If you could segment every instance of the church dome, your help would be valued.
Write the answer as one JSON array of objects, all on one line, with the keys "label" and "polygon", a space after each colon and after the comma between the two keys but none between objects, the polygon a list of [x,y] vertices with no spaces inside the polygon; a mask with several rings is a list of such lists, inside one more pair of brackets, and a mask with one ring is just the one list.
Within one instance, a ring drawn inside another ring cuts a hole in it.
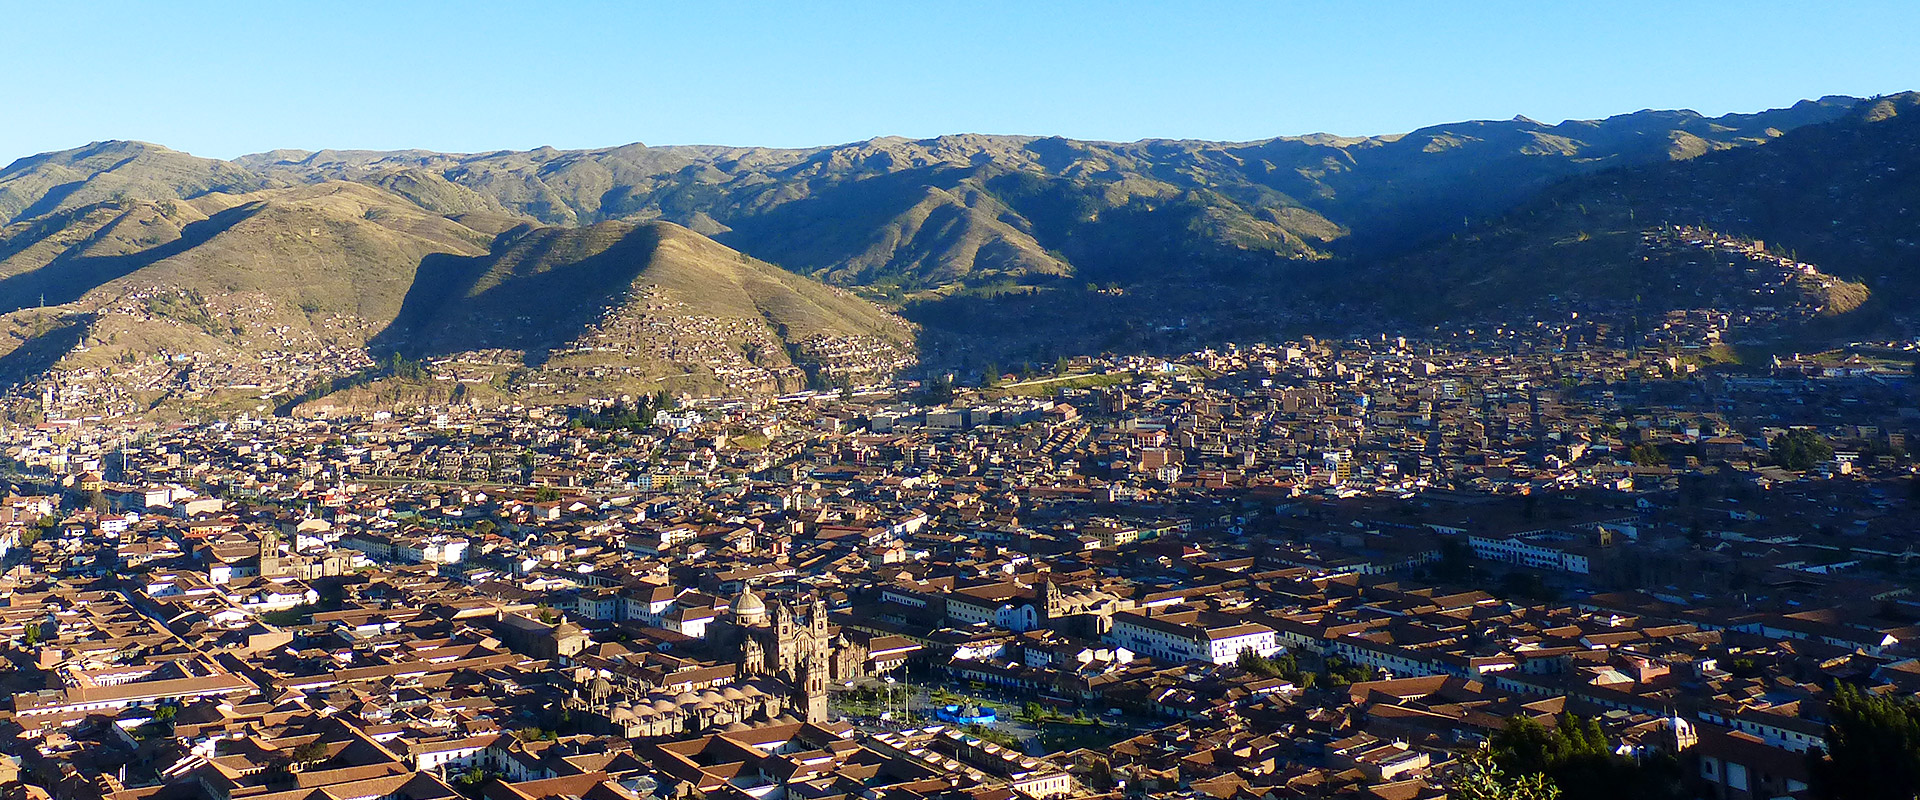
[{"label": "church dome", "polygon": [[655,712],[666,713],[674,711],[677,706],[671,699],[661,698],[653,702],[652,707]]},{"label": "church dome", "polygon": [[764,600],[750,588],[746,588],[732,603],[732,612],[740,622],[748,624],[757,624],[766,620],[767,606]]}]

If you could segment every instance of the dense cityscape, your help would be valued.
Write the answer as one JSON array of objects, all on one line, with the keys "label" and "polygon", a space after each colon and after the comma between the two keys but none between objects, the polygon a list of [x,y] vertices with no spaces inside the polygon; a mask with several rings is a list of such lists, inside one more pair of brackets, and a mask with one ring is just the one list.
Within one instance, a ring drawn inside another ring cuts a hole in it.
[{"label": "dense cityscape", "polygon": [[1553,778],[1564,797],[1804,797],[1841,717],[1864,697],[1920,693],[1913,514],[1920,490],[1905,442],[1915,423],[1912,347],[1889,342],[1723,370],[1727,314],[1681,311],[1661,321],[1438,328],[1424,336],[1233,345],[1178,356],[1065,358],[1043,374],[933,377],[779,396],[599,398],[579,407],[466,403],[366,412],[326,406],[198,423],[62,417],[7,428],[0,632],[9,662],[0,780],[62,798],[977,798],[1444,798],[1530,771]]},{"label": "dense cityscape", "polygon": [[8,5],[0,138],[0,800],[1920,800],[1920,47],[1920,3],[1597,4],[1047,3],[107,3]]}]

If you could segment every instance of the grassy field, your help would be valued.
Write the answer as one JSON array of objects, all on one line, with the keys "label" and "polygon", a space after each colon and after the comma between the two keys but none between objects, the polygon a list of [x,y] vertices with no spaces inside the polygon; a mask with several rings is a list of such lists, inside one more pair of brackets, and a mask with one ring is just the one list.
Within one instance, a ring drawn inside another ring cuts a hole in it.
[{"label": "grassy field", "polygon": [[993,392],[1001,396],[1048,397],[1062,390],[1100,387],[1118,385],[1132,382],[1137,376],[1132,372],[1071,375],[1016,383],[996,388]]}]

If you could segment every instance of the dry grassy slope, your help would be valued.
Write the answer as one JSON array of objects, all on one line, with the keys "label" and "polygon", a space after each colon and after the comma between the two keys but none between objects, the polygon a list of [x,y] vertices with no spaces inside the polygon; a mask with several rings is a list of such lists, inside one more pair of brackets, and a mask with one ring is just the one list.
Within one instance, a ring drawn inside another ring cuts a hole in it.
[{"label": "dry grassy slope", "polygon": [[1699,226],[1739,238],[1763,240],[1844,280],[1824,286],[1798,287],[1834,315],[1854,311],[1872,296],[1881,299],[1875,314],[1920,298],[1920,245],[1911,234],[1920,191],[1920,95],[1908,93],[1861,104],[1840,120],[1796,129],[1763,148],[1723,149],[1680,162],[1613,170],[1564,182],[1500,217],[1439,245],[1360,271],[1360,283],[1380,288],[1379,296],[1402,299],[1425,316],[1484,313],[1550,295],[1620,301],[1683,302],[1709,287],[1685,281],[1673,286],[1670,271],[1659,259],[1644,262],[1637,250],[1641,232],[1662,225]]},{"label": "dry grassy slope", "polygon": [[0,219],[16,221],[114,198],[179,199],[344,178],[387,189],[436,214],[496,218],[516,215],[550,224],[579,225],[608,220],[676,222],[789,269],[893,295],[1050,282],[1062,277],[1128,283],[1170,275],[1190,280],[1222,268],[1242,272],[1340,253],[1389,250],[1458,229],[1462,218],[1500,211],[1554,180],[1612,165],[1681,159],[1769,140],[1782,131],[1835,117],[1850,101],[1832,98],[1757,114],[1706,118],[1690,112],[1642,112],[1601,120],[1546,125],[1525,119],[1452,123],[1389,137],[1306,136],[1238,143],[1162,140],[1116,143],[1019,136],[952,135],[918,141],[888,137],[830,147],[799,149],[626,146],[593,150],[447,154],[427,152],[277,151],[221,163],[132,142],[109,142],[23,160],[0,171]]},{"label": "dry grassy slope", "polygon": [[735,219],[726,238],[769,260],[846,286],[897,283],[912,288],[929,288],[958,283],[982,283],[998,278],[1071,274],[1071,267],[1050,253],[1036,238],[1032,225],[1001,200],[968,180],[940,175],[939,185],[925,183],[926,175],[881,176],[848,186],[823,189],[807,203],[791,203],[750,219]]},{"label": "dry grassy slope", "polygon": [[570,342],[611,311],[631,303],[651,287],[684,306],[678,313],[744,321],[786,332],[790,342],[814,335],[870,335],[902,344],[912,337],[896,318],[869,302],[743,255],[686,228],[669,223],[604,222],[581,228],[538,228],[513,234],[489,256],[430,265],[408,297],[394,348],[429,355],[484,349],[549,350]]},{"label": "dry grassy slope", "polygon": [[[348,370],[362,343],[391,323],[421,261],[431,255],[474,256],[484,252],[492,237],[426,212],[397,195],[360,184],[331,182],[241,194],[210,193],[190,201],[110,202],[49,216],[33,224],[11,226],[1,235],[0,328],[12,334],[0,339],[0,381],[32,380],[45,371],[101,369],[141,388],[128,402],[137,404],[186,390],[189,383],[163,356],[197,353],[198,370],[237,368],[216,382],[271,384],[270,360],[283,375],[303,374],[287,360]],[[43,295],[52,307],[37,307]]]},{"label": "dry grassy slope", "polygon": [[[505,233],[485,257],[432,259],[423,266],[394,324],[369,344],[374,351],[430,360],[453,359],[438,377],[464,381],[464,398],[506,393],[537,402],[575,402],[587,396],[656,391],[789,391],[806,386],[808,370],[889,364],[887,358],[910,352],[915,332],[899,318],[854,295],[748,257],[695,232],[670,223],[603,222],[584,227],[526,228]],[[357,407],[383,399],[412,403],[437,391],[384,381],[328,396],[318,404]]]},{"label": "dry grassy slope", "polygon": [[668,291],[705,313],[757,317],[790,331],[788,339],[795,340],[812,335],[868,335],[899,343],[911,342],[911,334],[896,317],[867,301],[749,257],[683,227],[657,221],[648,225],[658,238],[654,253],[641,281]]},{"label": "dry grassy slope", "polygon": [[285,183],[233,163],[197,157],[142,142],[110,141],[90,144],[84,147],[20,159],[0,170],[0,221],[11,222],[115,200],[187,199],[215,191],[234,192],[253,191]]},{"label": "dry grassy slope", "polygon": [[[603,223],[583,228],[534,228],[482,207],[453,221],[386,190],[359,183],[331,181],[243,193],[210,192],[190,200],[114,201],[49,214],[0,231],[0,379],[30,379],[44,372],[97,369],[140,387],[116,398],[122,410],[182,393],[218,405],[227,385],[239,400],[304,388],[283,383],[289,376],[314,377],[313,369],[350,370],[365,362],[364,343],[385,347],[404,329],[431,354],[497,347],[561,348],[590,331],[608,341],[595,326],[640,297],[666,306],[653,312],[672,332],[707,327],[692,339],[766,369],[790,366],[788,347],[816,336],[868,336],[904,347],[912,341],[911,329],[894,316],[853,295],[752,259],[672,223]],[[647,341],[631,341],[637,375],[679,376],[682,388],[712,387],[724,379],[707,364],[678,363]],[[571,368],[619,361],[610,349],[571,352]],[[628,327],[612,335],[646,338],[648,328]],[[568,379],[575,387],[589,385],[576,369]],[[779,385],[792,386],[796,375],[782,374]]]},{"label": "dry grassy slope", "polygon": [[482,214],[507,217],[512,214],[495,199],[449,181],[438,173],[427,169],[413,167],[388,170],[368,175],[363,181],[406,198],[428,211],[450,217],[468,214]]},{"label": "dry grassy slope", "polygon": [[[1692,220],[1649,219],[1630,214],[1623,206],[1572,205],[1533,214],[1521,211],[1476,232],[1372,270],[1376,295],[1412,318],[1427,320],[1519,315],[1536,310],[1552,297],[1584,307],[1597,302],[1655,310],[1695,307],[1724,288],[1725,277],[1706,266],[1725,260],[1704,252],[1650,251],[1642,245],[1642,234],[1661,224],[1686,224]],[[1779,299],[1748,298],[1738,303],[1771,306],[1792,299],[1820,305],[1828,316],[1851,312],[1869,297],[1867,286],[1857,282],[1840,280],[1824,286],[1812,281],[1795,281]]]},{"label": "dry grassy slope", "polygon": [[211,296],[249,291],[274,298],[290,309],[354,315],[379,330],[392,320],[421,260],[434,252],[472,256],[484,252],[490,237],[420,209],[394,195],[360,184],[329,182],[313,186],[269,191],[239,198],[245,202],[234,210],[246,216],[192,249],[163,260],[120,281],[123,286],[174,285]]},{"label": "dry grassy slope", "polygon": [[107,258],[130,255],[178,240],[184,226],[207,218],[190,204],[125,201],[105,203],[63,211],[0,228],[0,280],[33,272],[62,259]]},{"label": "dry grassy slope", "polygon": [[[281,180],[310,180],[317,176],[378,181],[398,170],[431,173],[513,211],[553,224],[660,219],[681,223],[743,251],[838,283],[915,290],[1041,282],[1069,274],[1092,280],[1131,280],[1235,264],[1324,258],[1351,235],[1352,249],[1391,248],[1457,229],[1462,217],[1496,212],[1559,178],[1614,165],[1678,159],[1767,141],[1785,130],[1834,118],[1852,101],[1830,98],[1762,113],[1708,118],[1689,112],[1645,111],[1602,120],[1547,125],[1524,119],[1451,123],[1389,137],[1306,136],[1237,143],[1161,140],[1115,143],[1021,136],[952,135],[919,141],[888,137],[831,147],[800,149],[626,146],[596,150],[456,154],[358,151],[284,152],[246,157],[237,162]],[[420,178],[419,200],[433,208],[476,207],[479,201]],[[997,181],[1008,173],[1027,177],[1028,183]]]}]

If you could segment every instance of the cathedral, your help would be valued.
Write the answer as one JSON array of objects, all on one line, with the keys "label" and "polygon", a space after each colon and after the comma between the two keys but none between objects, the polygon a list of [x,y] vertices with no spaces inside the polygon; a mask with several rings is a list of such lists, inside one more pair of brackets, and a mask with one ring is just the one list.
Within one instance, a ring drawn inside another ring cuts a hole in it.
[{"label": "cathedral", "polygon": [[827,681],[847,681],[864,675],[866,651],[848,640],[829,624],[825,603],[816,597],[808,603],[804,620],[798,618],[793,608],[783,601],[769,602],[748,587],[733,600],[728,615],[709,626],[706,639],[718,651],[732,654],[743,676],[773,676],[803,690],[815,680],[823,687],[818,700],[824,720],[824,686]]},{"label": "cathedral", "polygon": [[825,604],[816,598],[809,603],[803,619],[784,601],[769,602],[749,588],[735,598],[727,615],[708,626],[705,638],[713,657],[738,667],[733,677],[693,692],[654,685],[629,685],[622,690],[602,679],[585,679],[587,708],[603,716],[610,732],[634,738],[702,732],[782,719],[819,723],[827,721],[829,680],[848,680],[863,674],[867,648],[852,644],[828,623]]},{"label": "cathedral", "polygon": [[749,587],[733,600],[729,614],[708,628],[707,639],[716,649],[737,654],[737,662],[743,675],[770,675],[796,682],[805,663],[816,660],[827,661],[835,651],[835,639],[829,627],[824,604],[816,599],[810,605],[804,622],[798,619],[790,606],[779,600],[770,605]]}]

